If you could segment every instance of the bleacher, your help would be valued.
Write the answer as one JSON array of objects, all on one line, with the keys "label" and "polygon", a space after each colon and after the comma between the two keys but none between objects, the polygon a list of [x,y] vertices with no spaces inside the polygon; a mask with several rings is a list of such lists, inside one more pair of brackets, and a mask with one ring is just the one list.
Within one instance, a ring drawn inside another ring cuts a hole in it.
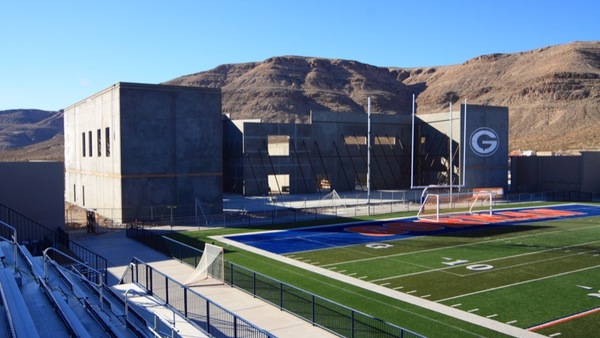
[{"label": "bleacher", "polygon": [[[157,337],[208,337],[205,331],[184,317],[180,316],[167,305],[153,297],[144,289],[137,285],[120,285],[109,288],[105,283],[102,273],[75,258],[52,247],[45,249],[41,255],[33,256],[26,246],[18,244],[14,239],[0,238],[0,337]],[[4,223],[0,222],[0,226],[9,226]]]}]

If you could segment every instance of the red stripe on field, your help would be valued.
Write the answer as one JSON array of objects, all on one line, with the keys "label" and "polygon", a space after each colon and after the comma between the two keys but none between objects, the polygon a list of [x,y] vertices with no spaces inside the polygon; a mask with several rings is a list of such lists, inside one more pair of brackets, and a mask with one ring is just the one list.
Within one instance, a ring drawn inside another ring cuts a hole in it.
[{"label": "red stripe on field", "polygon": [[599,312],[600,312],[600,307],[593,309],[579,313],[577,314],[562,318],[552,321],[536,326],[526,329],[529,331],[535,331],[543,329],[559,324],[575,319],[576,319],[592,314]]}]

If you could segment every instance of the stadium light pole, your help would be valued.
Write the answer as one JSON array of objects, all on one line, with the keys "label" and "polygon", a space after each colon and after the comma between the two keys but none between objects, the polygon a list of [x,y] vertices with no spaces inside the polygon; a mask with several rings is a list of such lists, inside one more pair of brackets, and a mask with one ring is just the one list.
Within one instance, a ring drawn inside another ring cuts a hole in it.
[{"label": "stadium light pole", "polygon": [[371,179],[370,174],[371,168],[371,164],[370,160],[371,156],[371,99],[372,98],[368,97],[368,106],[367,113],[368,117],[367,126],[367,201],[368,215],[370,215],[370,187]]}]

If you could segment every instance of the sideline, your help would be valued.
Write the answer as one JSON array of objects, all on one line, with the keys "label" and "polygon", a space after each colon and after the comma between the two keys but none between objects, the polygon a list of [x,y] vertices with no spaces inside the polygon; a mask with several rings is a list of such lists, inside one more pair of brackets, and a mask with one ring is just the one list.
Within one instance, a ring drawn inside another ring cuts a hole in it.
[{"label": "sideline", "polygon": [[528,337],[535,338],[546,337],[537,333],[496,321],[441,304],[384,287],[373,283],[367,282],[326,269],[279,255],[225,238],[225,236],[210,236],[210,238],[226,244],[235,247],[261,255],[277,261],[298,267],[306,270],[320,274],[333,279],[353,285],[408,303],[461,320],[471,323],[505,334],[515,337]]}]

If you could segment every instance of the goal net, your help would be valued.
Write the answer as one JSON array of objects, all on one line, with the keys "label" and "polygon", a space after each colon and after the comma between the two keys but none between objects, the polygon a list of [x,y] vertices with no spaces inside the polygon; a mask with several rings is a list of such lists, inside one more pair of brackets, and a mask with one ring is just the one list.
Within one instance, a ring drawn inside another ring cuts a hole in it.
[{"label": "goal net", "polygon": [[222,247],[206,243],[200,260],[195,270],[184,283],[184,284],[188,286],[196,284],[204,280],[211,278],[224,282],[224,251]]},{"label": "goal net", "polygon": [[464,214],[484,213],[491,216],[493,212],[493,193],[490,191],[480,191],[469,193],[451,193],[427,194],[422,201],[417,217],[419,219],[437,222],[449,215]]},{"label": "goal net", "polygon": [[320,204],[319,206],[323,207],[327,207],[334,208],[339,211],[340,210],[343,212],[347,212],[347,207],[343,200],[336,191],[335,189],[329,193],[321,198]]}]

